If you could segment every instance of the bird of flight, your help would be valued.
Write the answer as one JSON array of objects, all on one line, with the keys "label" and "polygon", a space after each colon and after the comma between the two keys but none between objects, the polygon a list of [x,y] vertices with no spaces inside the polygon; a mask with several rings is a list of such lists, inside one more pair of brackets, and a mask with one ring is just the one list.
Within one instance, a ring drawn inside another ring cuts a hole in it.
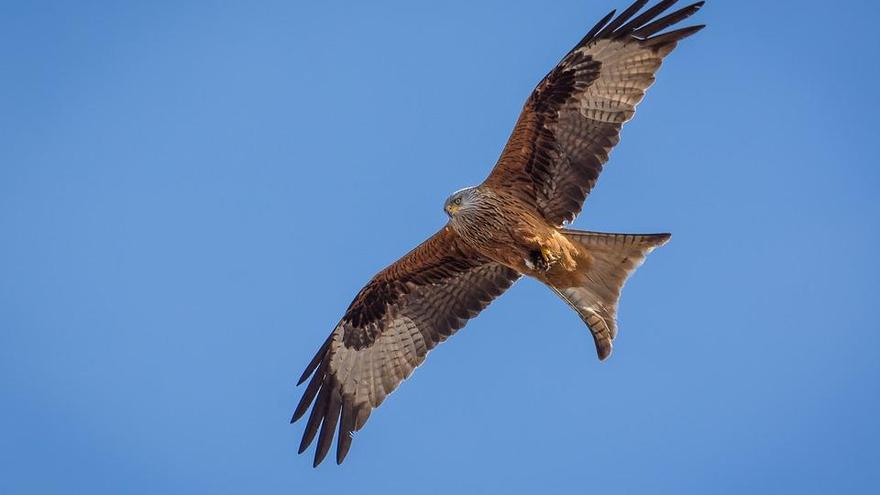
[{"label": "bird of flight", "polygon": [[638,0],[616,17],[614,10],[597,23],[532,92],[495,167],[482,184],[457,191],[446,200],[444,209],[450,219],[445,227],[397,261],[377,274],[359,293],[303,373],[297,385],[311,378],[290,422],[295,422],[311,408],[299,450],[300,454],[318,437],[314,467],[326,457],[338,425],[336,461],[341,464],[351,447],[352,433],[361,429],[372,412],[425,358],[430,350],[456,332],[524,274],[543,282],[580,315],[592,334],[600,361],[609,357],[617,331],[616,312],[622,285],[650,251],[666,242],[670,234],[614,234],[572,230],[562,227],[579,213],[613,147],[618,143],[622,125],[632,117],[662,62],[679,41],[703,29],[703,24],[664,31],[695,13],[705,2],[698,2],[659,18],[678,0],[663,0],[639,14],[649,0]]}]

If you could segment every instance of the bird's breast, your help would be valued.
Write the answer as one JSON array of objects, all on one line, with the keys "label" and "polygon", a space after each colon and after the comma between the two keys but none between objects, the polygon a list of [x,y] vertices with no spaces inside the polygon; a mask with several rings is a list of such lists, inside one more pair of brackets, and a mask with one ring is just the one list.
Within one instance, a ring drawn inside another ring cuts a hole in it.
[{"label": "bird's breast", "polygon": [[533,255],[535,250],[546,244],[556,251],[561,249],[560,244],[551,241],[558,236],[557,230],[524,205],[520,205],[508,198],[493,196],[478,206],[462,212],[453,219],[452,226],[463,240],[473,248],[488,258],[524,273],[529,273],[530,269],[526,261]]}]

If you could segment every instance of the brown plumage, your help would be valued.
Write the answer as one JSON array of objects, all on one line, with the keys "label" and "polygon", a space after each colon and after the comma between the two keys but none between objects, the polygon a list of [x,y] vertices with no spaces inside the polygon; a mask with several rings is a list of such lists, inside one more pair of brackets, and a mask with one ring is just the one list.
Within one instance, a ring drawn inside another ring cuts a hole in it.
[{"label": "brown plumage", "polygon": [[702,29],[700,25],[659,33],[695,13],[703,5],[701,1],[660,18],[677,0],[663,0],[636,16],[648,0],[639,0],[615,18],[613,12],[601,20],[537,86],[529,98],[496,165],[483,184],[454,193],[444,206],[451,219],[443,229],[374,277],[355,298],[340,321],[301,376],[299,384],[309,380],[291,421],[299,420],[311,407],[299,451],[303,452],[318,437],[314,466],[323,461],[338,430],[336,463],[341,463],[351,446],[351,434],[363,427],[373,409],[423,362],[428,352],[475,316],[524,274],[545,283],[580,315],[592,333],[600,360],[609,357],[616,332],[617,305],[623,283],[652,249],[667,242],[669,234],[609,234],[563,229],[562,224],[576,218],[618,139],[622,124],[631,118],[663,60],[682,39]]}]

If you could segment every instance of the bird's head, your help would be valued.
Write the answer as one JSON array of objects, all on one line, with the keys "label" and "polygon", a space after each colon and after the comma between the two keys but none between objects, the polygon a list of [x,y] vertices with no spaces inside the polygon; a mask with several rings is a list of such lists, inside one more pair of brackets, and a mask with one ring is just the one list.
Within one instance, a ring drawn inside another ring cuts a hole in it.
[{"label": "bird's head", "polygon": [[477,193],[477,186],[462,189],[454,193],[447,198],[444,205],[444,210],[449,217],[452,218],[461,211],[467,209],[474,204]]}]

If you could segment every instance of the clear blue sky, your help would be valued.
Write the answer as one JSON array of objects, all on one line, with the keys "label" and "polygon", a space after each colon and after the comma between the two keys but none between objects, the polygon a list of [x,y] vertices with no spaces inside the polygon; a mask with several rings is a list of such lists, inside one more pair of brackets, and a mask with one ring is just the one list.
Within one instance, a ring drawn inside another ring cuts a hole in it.
[{"label": "clear blue sky", "polygon": [[296,450],[303,426],[286,424],[300,393],[293,382],[368,277],[443,225],[442,200],[454,189],[479,182],[489,172],[531,88],[600,16],[630,0],[504,1],[365,4],[320,2],[23,2],[5,4],[0,22],[0,388],[0,493],[441,493],[477,491],[512,493],[876,493],[880,486],[880,329],[876,319],[878,284],[878,49],[875,2],[775,2],[711,0],[696,20],[710,27],[681,45],[664,67],[575,226],[596,231],[672,231],[672,242],[653,254],[625,289],[614,357],[599,364],[589,334],[576,315],[537,282],[522,281],[439,350],[371,418],[342,467],[326,461],[317,471]]}]

